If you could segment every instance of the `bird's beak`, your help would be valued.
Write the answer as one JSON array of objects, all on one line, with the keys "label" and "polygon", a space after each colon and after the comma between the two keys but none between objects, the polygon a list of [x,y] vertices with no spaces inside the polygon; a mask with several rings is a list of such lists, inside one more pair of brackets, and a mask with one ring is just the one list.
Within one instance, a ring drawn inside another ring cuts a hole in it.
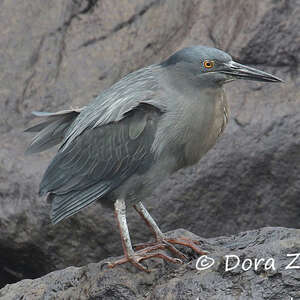
[{"label": "bird's beak", "polygon": [[234,78],[250,80],[269,82],[282,82],[284,81],[275,76],[259,70],[238,63],[233,61],[229,61],[231,62],[224,64],[225,68],[221,71],[221,73],[229,75],[233,77]]}]

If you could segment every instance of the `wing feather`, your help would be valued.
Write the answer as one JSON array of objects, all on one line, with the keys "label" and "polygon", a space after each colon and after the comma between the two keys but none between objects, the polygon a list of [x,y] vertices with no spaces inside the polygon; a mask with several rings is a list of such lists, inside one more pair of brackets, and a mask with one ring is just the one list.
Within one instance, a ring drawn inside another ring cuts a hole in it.
[{"label": "wing feather", "polygon": [[[40,194],[49,193],[49,198],[52,203],[52,221],[56,223],[67,217],[71,216],[83,208],[112,191],[133,174],[138,171],[140,167],[145,165],[145,161],[150,163],[154,156],[151,149],[156,133],[157,124],[162,113],[159,109],[150,105],[140,105],[126,115],[126,117],[118,122],[115,122],[98,127],[89,127],[70,143],[67,149],[59,151],[49,166],[45,173],[40,186]],[[132,129],[133,124],[139,128],[136,130]]]},{"label": "wing feather", "polygon": [[66,134],[60,149],[64,150],[83,132],[87,129],[92,127],[93,128],[104,126],[113,122],[118,122],[125,118],[127,114],[143,103],[154,106],[163,112],[166,111],[166,106],[162,98],[157,97],[158,87],[158,83],[156,73],[160,66],[158,65],[152,65],[129,74],[113,85],[109,89],[105,90],[80,112],[80,114],[72,124]]},{"label": "wing feather", "polygon": [[44,112],[33,112],[34,115],[38,117],[45,118],[46,120],[25,130],[25,132],[33,132],[37,133],[25,153],[30,154],[41,152],[54,146],[62,142],[65,136],[67,130],[83,108],[77,108],[79,109],[65,110],[54,113]]}]

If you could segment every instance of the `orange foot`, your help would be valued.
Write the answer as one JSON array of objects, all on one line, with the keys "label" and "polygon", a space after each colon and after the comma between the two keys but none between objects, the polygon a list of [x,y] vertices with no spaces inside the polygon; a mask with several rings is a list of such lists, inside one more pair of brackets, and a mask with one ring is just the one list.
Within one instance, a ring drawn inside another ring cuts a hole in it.
[{"label": "orange foot", "polygon": [[203,251],[197,246],[201,243],[199,241],[190,239],[184,237],[176,238],[169,238],[165,237],[163,238],[158,240],[154,242],[145,243],[136,245],[135,248],[137,250],[143,249],[149,247],[157,245],[164,245],[164,247],[168,249],[176,255],[183,259],[187,260],[187,257],[180,251],[173,246],[174,245],[182,245],[190,248],[195,252],[200,255],[204,255],[208,253]]},{"label": "orange foot", "polygon": [[115,266],[129,262],[139,269],[146,272],[150,273],[151,270],[148,269],[140,263],[141,261],[155,257],[163,259],[173,263],[181,264],[183,263],[181,259],[171,257],[163,253],[159,252],[149,253],[150,252],[158,250],[162,250],[166,249],[166,246],[160,243],[156,243],[158,244],[147,247],[143,247],[143,249],[134,253],[133,255],[129,256],[125,256],[118,260],[114,262],[108,262],[107,265],[110,268],[114,268]]}]

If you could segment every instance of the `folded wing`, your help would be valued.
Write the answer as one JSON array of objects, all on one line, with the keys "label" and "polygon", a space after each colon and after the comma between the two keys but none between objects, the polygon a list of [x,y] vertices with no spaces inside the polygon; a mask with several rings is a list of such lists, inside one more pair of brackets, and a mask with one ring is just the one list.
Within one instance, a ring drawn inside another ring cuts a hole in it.
[{"label": "folded wing", "polygon": [[146,170],[148,166],[154,158],[154,154],[150,150],[155,137],[157,124],[162,113],[158,108],[149,104],[142,103],[125,114],[123,119],[117,122],[112,122],[98,127],[91,124],[80,134],[69,143],[67,148],[61,149],[54,158],[45,173],[40,186],[40,195],[49,193],[49,198],[52,203],[52,221],[56,223],[63,219],[72,215],[80,210],[113,190],[133,174],[142,169]]}]

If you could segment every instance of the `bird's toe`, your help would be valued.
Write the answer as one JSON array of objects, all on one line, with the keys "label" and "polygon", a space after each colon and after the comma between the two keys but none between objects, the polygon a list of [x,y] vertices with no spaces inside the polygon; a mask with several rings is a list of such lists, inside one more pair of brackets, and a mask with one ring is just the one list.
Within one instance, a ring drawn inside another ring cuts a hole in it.
[{"label": "bird's toe", "polygon": [[202,250],[198,247],[200,244],[200,242],[196,240],[190,239],[185,237],[182,237],[178,238],[166,238],[166,241],[171,244],[174,245],[182,245],[186,247],[190,248],[195,252],[200,255],[204,255],[209,253],[207,252]]}]

